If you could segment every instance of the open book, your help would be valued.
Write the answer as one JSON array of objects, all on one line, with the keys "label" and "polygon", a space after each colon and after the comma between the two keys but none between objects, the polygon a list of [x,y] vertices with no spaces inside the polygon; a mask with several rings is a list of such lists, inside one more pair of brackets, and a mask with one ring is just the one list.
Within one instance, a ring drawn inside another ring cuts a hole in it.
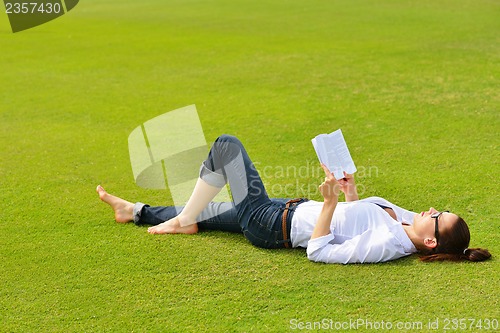
[{"label": "open book", "polygon": [[340,129],[339,129],[329,134],[321,134],[312,139],[312,143],[320,162],[327,166],[328,169],[333,173],[335,178],[338,180],[344,178],[344,171],[348,174],[354,174],[357,170],[352,159],[342,133]]}]

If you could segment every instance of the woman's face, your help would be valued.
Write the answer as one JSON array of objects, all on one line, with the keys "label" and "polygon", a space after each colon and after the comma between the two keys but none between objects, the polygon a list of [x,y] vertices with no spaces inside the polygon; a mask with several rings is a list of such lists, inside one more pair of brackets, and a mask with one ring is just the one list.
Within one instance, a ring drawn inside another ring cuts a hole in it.
[{"label": "woman's face", "polygon": [[458,219],[457,215],[452,213],[446,212],[441,212],[435,209],[436,208],[431,207],[428,211],[424,211],[419,214],[416,214],[413,221],[413,228],[415,232],[420,238],[425,239],[427,238],[434,239],[436,238],[436,218],[437,216],[438,237],[443,234],[454,225]]}]

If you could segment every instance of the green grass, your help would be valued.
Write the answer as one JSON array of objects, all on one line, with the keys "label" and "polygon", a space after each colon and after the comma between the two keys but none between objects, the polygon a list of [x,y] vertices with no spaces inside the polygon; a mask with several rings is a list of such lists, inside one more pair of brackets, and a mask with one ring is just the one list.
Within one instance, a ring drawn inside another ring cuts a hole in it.
[{"label": "green grass", "polygon": [[[0,21],[0,45],[2,52],[0,103],[1,188],[0,243],[2,266],[0,273],[0,332],[181,332],[192,331],[289,332],[293,318],[306,323],[326,319],[341,322],[362,319],[378,322],[427,322],[439,319],[441,331],[447,319],[499,319],[498,217],[499,159],[499,4],[493,1],[274,1],[84,1],[59,20],[12,35],[6,15]],[[371,171],[357,176],[365,196],[380,195],[406,208],[421,211],[431,206],[459,213],[468,221],[472,235],[471,246],[489,247],[494,259],[483,263],[422,263],[414,256],[386,264],[341,266],[310,263],[303,250],[263,250],[251,246],[241,235],[213,232],[187,236],[149,236],[144,228],[114,223],[110,209],[98,201],[94,189],[97,184],[129,200],[160,204],[172,203],[167,192],[138,188],[134,183],[127,148],[127,135],[140,124],[164,112],[196,103],[208,142],[225,132],[239,136],[261,169],[267,168],[265,182],[277,197],[286,184],[313,184],[308,193],[312,200],[321,198],[314,188],[323,178],[313,166],[303,174],[278,174],[285,166],[317,165],[310,139],[317,134],[342,128],[358,168]]]}]

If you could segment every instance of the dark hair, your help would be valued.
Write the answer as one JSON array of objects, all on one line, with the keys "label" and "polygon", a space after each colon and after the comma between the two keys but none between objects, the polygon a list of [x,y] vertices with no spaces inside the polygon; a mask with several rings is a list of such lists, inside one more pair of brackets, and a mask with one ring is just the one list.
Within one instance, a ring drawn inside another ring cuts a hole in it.
[{"label": "dark hair", "polygon": [[486,249],[474,248],[469,249],[470,235],[469,229],[465,221],[459,216],[457,222],[447,231],[443,232],[438,243],[437,247],[420,257],[420,260],[425,262],[450,260],[451,261],[462,261],[466,260],[473,261],[483,261],[489,259],[491,256],[490,252]]}]

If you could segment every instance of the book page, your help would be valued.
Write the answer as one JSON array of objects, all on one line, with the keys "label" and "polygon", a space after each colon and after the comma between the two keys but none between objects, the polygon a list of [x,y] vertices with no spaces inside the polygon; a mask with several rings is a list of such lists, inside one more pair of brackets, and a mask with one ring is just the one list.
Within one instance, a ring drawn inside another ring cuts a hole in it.
[{"label": "book page", "polygon": [[335,157],[341,166],[342,170],[349,174],[353,174],[357,171],[349,151],[341,130],[340,129],[330,134],[332,139],[327,142],[332,145],[332,148],[335,152]]},{"label": "book page", "polygon": [[327,153],[325,147],[324,138],[328,135],[324,134],[321,134],[312,139],[312,143],[318,157],[321,163],[327,165]]},{"label": "book page", "polygon": [[340,129],[328,134],[321,134],[312,139],[312,142],[319,159],[321,163],[325,164],[329,170],[333,173],[336,179],[342,179],[344,176],[343,172],[350,174],[356,173],[356,168],[353,161],[344,138]]}]

